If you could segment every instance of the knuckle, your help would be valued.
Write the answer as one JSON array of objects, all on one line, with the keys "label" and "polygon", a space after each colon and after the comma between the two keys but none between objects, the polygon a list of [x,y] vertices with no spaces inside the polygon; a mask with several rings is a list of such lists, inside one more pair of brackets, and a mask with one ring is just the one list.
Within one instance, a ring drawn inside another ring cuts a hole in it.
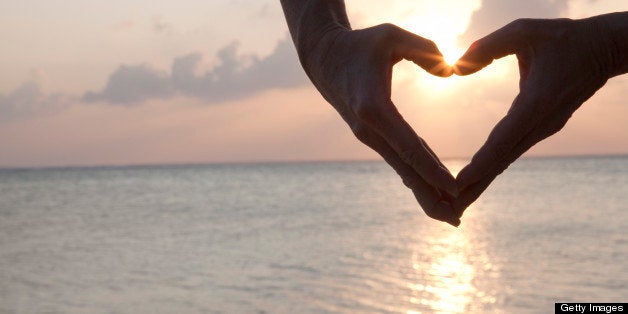
[{"label": "knuckle", "polygon": [[405,176],[407,177],[402,177],[402,181],[404,185],[408,188],[412,190],[414,190],[418,188],[420,184],[419,180],[415,177],[411,176]]},{"label": "knuckle", "polygon": [[424,43],[426,48],[427,49],[431,51],[437,51],[438,49],[438,47],[434,41],[428,39],[424,39]]},{"label": "knuckle", "polygon": [[548,125],[548,132],[547,136],[550,136],[558,132],[563,129],[567,122],[571,117],[571,114],[565,116],[557,119]]},{"label": "knuckle", "polygon": [[376,26],[378,36],[374,37],[374,42],[377,47],[383,48],[389,46],[391,43],[396,41],[399,36],[401,29],[397,26],[391,23],[386,23]]},{"label": "knuckle", "polygon": [[375,111],[375,110],[376,109],[367,102],[363,101],[359,101],[357,102],[356,102],[351,106],[354,113],[359,119],[366,122],[367,123],[372,123],[377,119],[377,115]]},{"label": "knuckle", "polygon": [[557,133],[564,127],[564,124],[552,124],[548,129],[543,138],[544,139]]},{"label": "knuckle", "polygon": [[508,26],[513,33],[523,37],[526,37],[532,33],[535,21],[534,19],[526,18],[519,18],[509,24]]},{"label": "knuckle", "polygon": [[370,134],[368,127],[363,124],[363,123],[359,122],[355,122],[350,125],[351,130],[356,137],[356,138],[362,142],[365,143],[369,142]]},{"label": "knuckle", "polygon": [[392,35],[396,34],[399,30],[399,27],[394,24],[390,23],[382,23],[384,24],[380,24],[379,27],[386,35]]},{"label": "knuckle", "polygon": [[427,167],[423,161],[423,156],[419,150],[415,149],[409,149],[407,150],[403,150],[399,155],[403,162],[409,165],[414,169],[420,173],[424,177],[435,177],[437,174],[437,169],[432,167]]}]

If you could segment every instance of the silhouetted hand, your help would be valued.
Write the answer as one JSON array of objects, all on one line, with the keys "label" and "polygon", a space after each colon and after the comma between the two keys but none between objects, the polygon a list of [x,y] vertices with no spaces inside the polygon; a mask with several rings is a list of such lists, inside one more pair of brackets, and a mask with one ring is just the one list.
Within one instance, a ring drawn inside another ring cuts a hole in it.
[{"label": "silhouetted hand", "polygon": [[391,100],[391,82],[393,65],[403,59],[410,60],[434,75],[445,77],[452,75],[452,69],[446,65],[441,54],[433,42],[390,24],[384,24],[361,30],[350,30],[339,27],[326,33],[313,49],[301,56],[302,63],[311,80],[326,100],[337,110],[359,140],[379,153],[395,170],[402,178],[405,185],[412,189],[416,198],[428,216],[457,226],[460,222],[450,204],[452,195],[457,195],[457,187],[454,178],[425,142],[402,117]]},{"label": "silhouetted hand", "polygon": [[352,30],[343,0],[281,0],[282,8],[303,68],[324,98],[340,113],[358,139],[379,153],[395,170],[402,178],[404,183],[413,190],[414,195],[428,216],[457,226],[461,222],[451,203],[458,192],[455,179],[422,139],[414,131],[397,110],[391,100],[391,82],[393,65],[403,59],[410,60],[433,74],[445,77],[452,74],[452,68],[447,66],[434,43],[390,24],[385,24],[361,30]]},{"label": "silhouetted hand", "polygon": [[[462,211],[478,197],[496,177],[520,156],[535,144],[559,131],[575,111],[613,76],[626,71],[624,43],[619,45],[605,21],[599,17],[581,20],[557,19],[548,20],[524,19],[513,22],[474,43],[454,67],[456,74],[466,75],[476,72],[496,59],[515,53],[519,63],[520,80],[519,85],[520,90],[507,114],[493,129],[484,145],[474,156],[470,164],[459,173],[457,179],[461,194],[455,202],[455,207]],[[625,25],[625,13],[621,22]],[[625,38],[625,31],[619,38]]]}]

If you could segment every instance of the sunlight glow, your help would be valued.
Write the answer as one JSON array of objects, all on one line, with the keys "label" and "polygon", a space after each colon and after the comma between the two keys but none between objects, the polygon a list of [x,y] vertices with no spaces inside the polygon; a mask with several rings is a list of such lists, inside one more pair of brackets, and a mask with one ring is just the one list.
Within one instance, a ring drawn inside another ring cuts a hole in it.
[{"label": "sunlight glow", "polygon": [[[481,278],[499,278],[499,266],[495,265],[482,236],[484,228],[472,228],[468,229],[463,227],[459,229],[444,228],[434,225],[421,239],[422,243],[417,243],[409,263],[415,275],[409,278],[416,278],[406,283],[411,292],[407,296],[408,303],[403,310],[406,314],[429,313],[452,313],[485,312],[497,302],[495,291],[500,288]],[[446,166],[456,175],[469,161],[461,159],[459,160],[446,160]],[[464,222],[472,225],[479,222],[474,217],[474,208],[468,207]]]},{"label": "sunlight glow", "polygon": [[488,308],[497,301],[491,285],[487,285],[477,278],[484,276],[497,276],[498,268],[490,262],[491,260],[475,232],[467,232],[456,230],[434,228],[427,233],[431,235],[422,239],[430,245],[428,250],[423,246],[418,246],[412,257],[411,264],[418,280],[408,282],[407,286],[410,290],[409,301],[405,312],[409,314],[421,313],[425,311],[431,313],[459,313],[476,312]]},{"label": "sunlight glow", "polygon": [[[475,276],[475,270],[473,266],[468,263],[468,256],[465,256],[464,251],[456,249],[455,246],[464,246],[467,242],[462,233],[451,233],[447,239],[443,241],[443,245],[436,246],[431,253],[437,256],[432,263],[427,271],[428,282],[437,283],[424,285],[425,284],[418,283],[412,286],[412,290],[421,295],[430,297],[416,298],[411,298],[411,303],[419,304],[427,306],[433,310],[441,312],[454,313],[463,313],[477,291],[473,284],[473,280]],[[454,243],[454,246],[444,245],[447,243]],[[419,268],[419,265],[415,263],[414,268]]]},{"label": "sunlight glow", "polygon": [[[458,37],[466,32],[473,12],[481,7],[481,0],[464,1],[452,0],[442,0],[440,1],[417,1],[412,8],[399,16],[398,24],[405,29],[435,42],[448,64],[452,66],[467,49],[458,42]],[[405,76],[411,76],[413,81],[417,83],[420,89],[427,89],[431,95],[447,95],[453,92],[452,88],[458,86],[465,79],[455,76],[444,78],[427,75],[416,76],[416,71],[414,69]]]},{"label": "sunlight glow", "polygon": [[465,52],[466,48],[458,45],[457,38],[464,33],[467,29],[472,13],[480,7],[481,3],[479,0],[472,1],[442,0],[440,1],[432,1],[426,2],[407,16],[403,18],[401,25],[408,30],[428,39],[432,40],[437,44],[447,63],[451,65]]}]

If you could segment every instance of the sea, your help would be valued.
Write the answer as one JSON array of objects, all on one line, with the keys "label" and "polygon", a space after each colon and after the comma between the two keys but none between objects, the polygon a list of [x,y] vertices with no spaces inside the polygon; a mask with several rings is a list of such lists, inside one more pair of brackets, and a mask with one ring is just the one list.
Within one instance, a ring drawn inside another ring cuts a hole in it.
[{"label": "sea", "polygon": [[[628,298],[628,156],[522,158],[505,171],[465,213],[459,229],[427,217],[393,170],[383,162],[313,162],[20,169],[0,169],[0,313],[493,313],[552,313],[556,302],[626,302]],[[463,167],[467,160],[446,160],[446,165],[455,173]]]}]

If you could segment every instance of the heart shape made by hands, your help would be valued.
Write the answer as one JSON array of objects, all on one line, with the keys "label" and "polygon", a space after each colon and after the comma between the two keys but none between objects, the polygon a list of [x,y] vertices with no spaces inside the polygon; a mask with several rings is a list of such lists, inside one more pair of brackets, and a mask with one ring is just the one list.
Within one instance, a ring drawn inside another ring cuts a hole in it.
[{"label": "heart shape made by hands", "polygon": [[[384,24],[360,30],[352,30],[339,27],[330,29],[313,43],[308,41],[296,42],[303,68],[320,93],[339,113],[359,140],[380,154],[412,190],[417,200],[428,216],[457,226],[466,207],[478,198],[494,179],[529,148],[561,129],[575,110],[604,84],[611,73],[605,61],[618,58],[596,54],[605,43],[614,42],[601,34],[592,20],[524,20],[516,21],[475,42],[453,66],[448,66],[434,42],[390,24]],[[469,164],[454,178],[426,143],[403,118],[391,100],[392,67],[402,59],[409,60],[435,76],[467,75],[477,72],[494,60],[514,53],[519,60],[520,90],[506,116],[498,122],[485,143],[474,156]]]},{"label": "heart shape made by hands", "polygon": [[[517,56],[520,76],[519,93],[515,98],[508,112],[496,125],[481,148],[476,153],[469,164],[461,170],[456,179],[460,194],[452,201],[460,217],[467,206],[474,202],[493,180],[524,153],[537,143],[561,130],[575,111],[600,88],[604,85],[608,78],[622,73],[611,73],[617,69],[603,65],[609,56],[595,53],[601,51],[602,47],[608,47],[608,37],[611,32],[599,32],[599,21],[594,18],[582,20],[550,19],[525,19],[517,20],[475,42],[453,66],[456,75],[468,75],[476,72],[490,64],[494,60],[512,54]],[[621,15],[617,14],[616,19],[621,19]]]}]

